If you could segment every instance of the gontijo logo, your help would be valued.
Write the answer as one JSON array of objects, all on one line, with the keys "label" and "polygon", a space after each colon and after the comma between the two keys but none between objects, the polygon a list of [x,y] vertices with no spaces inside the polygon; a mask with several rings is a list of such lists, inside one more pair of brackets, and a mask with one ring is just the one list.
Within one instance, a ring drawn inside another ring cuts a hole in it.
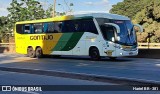
[{"label": "gontijo logo", "polygon": [[46,35],[48,36],[42,35],[37,35],[33,36],[30,36],[30,40],[53,40],[53,35]]}]

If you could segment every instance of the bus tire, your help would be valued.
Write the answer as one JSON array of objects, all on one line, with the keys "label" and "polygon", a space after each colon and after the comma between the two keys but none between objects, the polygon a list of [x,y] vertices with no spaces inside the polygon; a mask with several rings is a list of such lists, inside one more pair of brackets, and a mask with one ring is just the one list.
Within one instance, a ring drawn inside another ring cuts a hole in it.
[{"label": "bus tire", "polygon": [[31,58],[35,58],[36,56],[35,52],[32,47],[29,47],[27,50],[27,55]]},{"label": "bus tire", "polygon": [[99,52],[99,50],[95,47],[94,47],[90,49],[89,54],[92,60],[96,61],[101,59]]},{"label": "bus tire", "polygon": [[37,58],[42,58],[43,56],[43,52],[41,48],[39,47],[38,47],[35,52]]}]

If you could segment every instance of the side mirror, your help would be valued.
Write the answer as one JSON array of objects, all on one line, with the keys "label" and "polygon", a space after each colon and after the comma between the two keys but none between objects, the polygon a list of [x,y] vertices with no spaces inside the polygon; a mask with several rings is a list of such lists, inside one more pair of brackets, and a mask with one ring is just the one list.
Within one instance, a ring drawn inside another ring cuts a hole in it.
[{"label": "side mirror", "polygon": [[134,26],[139,27],[139,31],[140,30],[139,32],[141,32],[145,31],[144,30],[142,26],[138,24],[134,24]]},{"label": "side mirror", "polygon": [[117,25],[113,23],[105,23],[105,25],[110,25],[116,28],[118,34],[119,32],[120,34],[120,27]]},{"label": "side mirror", "polygon": [[120,36],[117,36],[117,40],[120,41]]}]

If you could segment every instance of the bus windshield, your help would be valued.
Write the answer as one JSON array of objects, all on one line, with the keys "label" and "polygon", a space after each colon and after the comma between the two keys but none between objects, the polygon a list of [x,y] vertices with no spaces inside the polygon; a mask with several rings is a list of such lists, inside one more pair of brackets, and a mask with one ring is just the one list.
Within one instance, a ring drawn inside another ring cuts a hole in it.
[{"label": "bus windshield", "polygon": [[113,23],[117,24],[120,28],[120,33],[117,34],[120,38],[121,39],[117,42],[127,45],[132,45],[137,43],[136,39],[136,35],[133,27],[134,27],[130,20],[124,20],[126,21],[118,20],[114,20]]},{"label": "bus windshield", "polygon": [[[116,35],[120,37],[120,40],[117,40],[118,43],[124,45],[135,45],[137,43],[136,34],[133,28],[133,25],[130,20],[114,20],[102,18],[98,19],[97,20],[97,21],[100,27],[104,37],[106,39],[105,37],[107,36],[103,34],[107,34],[103,32],[107,32],[109,30],[105,30],[103,26],[106,24],[104,23],[113,23],[117,24],[120,28],[120,33],[116,33],[118,34]],[[112,36],[113,38],[113,34],[111,34],[111,38]],[[109,36],[110,36],[110,35],[106,35]]]}]

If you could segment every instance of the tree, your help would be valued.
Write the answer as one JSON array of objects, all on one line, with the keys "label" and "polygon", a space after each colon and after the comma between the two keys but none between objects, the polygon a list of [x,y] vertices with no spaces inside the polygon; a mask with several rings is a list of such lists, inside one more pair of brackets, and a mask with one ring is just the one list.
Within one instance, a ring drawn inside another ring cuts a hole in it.
[{"label": "tree", "polygon": [[[7,17],[0,17],[0,35],[2,35],[2,33],[12,33],[13,31],[13,30],[15,23],[20,21],[35,20],[45,18],[50,18],[52,17],[53,9],[52,5],[46,10],[44,10],[41,4],[38,0],[12,0],[11,4],[10,2],[10,7],[9,7],[6,9],[10,12],[9,13]],[[56,12],[57,15],[65,15],[64,11],[63,13]],[[69,5],[72,6],[73,6],[73,4]]]},{"label": "tree", "polygon": [[[119,3],[116,5],[114,5],[110,12],[112,13],[116,13],[122,15],[128,16],[129,17],[133,19],[131,20],[135,23],[139,23],[138,24],[142,25],[145,30],[145,32],[141,33],[137,33],[138,37],[138,41],[141,42],[147,42],[147,39],[149,38],[150,40],[150,42],[160,42],[160,26],[159,28],[160,24],[160,0],[124,0],[124,1]],[[147,36],[149,36],[149,34],[150,34],[151,34],[150,37]]]},{"label": "tree", "polygon": [[113,13],[123,15],[128,16],[128,17],[133,19],[137,13],[137,12],[141,11],[144,7],[145,6],[149,3],[147,2],[153,1],[151,0],[125,0],[122,2],[120,2],[115,5],[113,5],[113,7],[110,11],[110,13]]},{"label": "tree", "polygon": [[160,26],[159,28],[160,24],[160,9],[159,11],[160,7],[160,2],[159,0],[155,0],[153,1],[152,1],[145,7],[144,8],[141,12],[137,13],[137,14],[134,20],[136,23],[140,23],[145,29],[145,33],[150,34],[152,34],[150,37],[151,42],[160,42]]},{"label": "tree", "polygon": [[41,4],[40,3],[40,2],[33,0],[21,0],[21,2],[19,2],[16,0],[12,0],[12,3],[11,3],[9,8],[7,8],[9,12],[8,19],[10,23],[9,24],[10,26],[8,27],[12,28],[13,28],[13,27],[15,23],[16,22],[20,21],[33,20],[40,19],[44,18],[45,13],[44,9],[43,9]]},{"label": "tree", "polygon": [[45,12],[43,8],[42,7],[41,3],[35,0],[12,0],[11,4],[10,2],[10,7],[7,8],[9,12],[8,16],[6,17],[0,17],[0,36],[2,36],[7,33],[11,33],[10,34],[13,32],[14,24],[19,21],[33,20],[40,19],[44,18],[45,16]]}]

